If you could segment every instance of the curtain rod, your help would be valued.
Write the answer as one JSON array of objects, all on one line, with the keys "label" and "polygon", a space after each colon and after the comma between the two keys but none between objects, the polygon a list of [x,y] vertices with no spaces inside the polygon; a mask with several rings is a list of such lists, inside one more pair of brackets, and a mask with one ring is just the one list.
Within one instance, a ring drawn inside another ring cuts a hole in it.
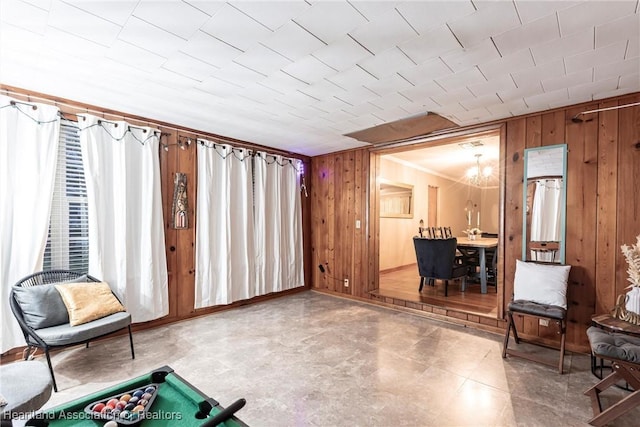
[{"label": "curtain rod", "polygon": [[[150,126],[154,126],[166,129],[171,129],[179,132],[195,134],[196,138],[201,137],[205,139],[215,140],[222,144],[237,144],[249,149],[260,150],[287,156],[293,156],[305,162],[309,157],[300,154],[259,145],[230,138],[203,133],[193,130],[164,124],[141,118],[130,117],[131,120],[145,123]],[[126,115],[97,110],[86,107],[83,107],[73,103],[51,99],[42,96],[29,94],[16,91],[0,85],[0,90],[7,95],[26,97],[29,103],[33,99],[40,101],[49,105],[69,107],[75,109],[84,110],[78,113],[61,112],[64,114],[71,114],[76,115],[84,112],[119,117],[124,120],[128,119]],[[26,102],[15,101],[33,107],[38,107]],[[164,133],[166,136],[171,134]]]},{"label": "curtain rod", "polygon": [[635,103],[627,104],[623,105],[603,108],[585,111],[579,113],[574,116],[571,120],[575,123],[581,123],[585,121],[577,116],[586,114],[590,114],[598,112],[605,111],[614,110],[628,107],[640,105],[640,101]]}]

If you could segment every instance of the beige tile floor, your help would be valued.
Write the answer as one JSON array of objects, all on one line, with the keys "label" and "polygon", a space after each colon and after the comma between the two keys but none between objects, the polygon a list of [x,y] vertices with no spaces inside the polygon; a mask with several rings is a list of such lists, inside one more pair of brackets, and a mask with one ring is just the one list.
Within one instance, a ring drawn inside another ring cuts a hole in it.
[{"label": "beige tile floor", "polygon": [[[225,406],[243,396],[248,403],[237,415],[252,426],[584,426],[591,415],[589,399],[581,393],[598,380],[590,373],[588,355],[566,354],[565,375],[560,375],[552,368],[517,358],[502,360],[500,336],[387,309],[309,291],[133,334],[137,359],[130,360],[127,338],[121,337],[56,353],[53,359],[60,391],[52,396],[46,407],[51,407],[168,364],[189,381]],[[640,410],[636,410],[611,425],[618,426],[640,426]],[[607,394],[614,401],[625,394],[621,389]]]}]

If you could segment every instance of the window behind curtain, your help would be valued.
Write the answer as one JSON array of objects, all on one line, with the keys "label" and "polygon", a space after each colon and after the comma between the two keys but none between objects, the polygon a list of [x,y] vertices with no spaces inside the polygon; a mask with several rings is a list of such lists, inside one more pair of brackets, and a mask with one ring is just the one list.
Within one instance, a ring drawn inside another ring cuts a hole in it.
[{"label": "window behind curtain", "polygon": [[52,204],[49,234],[44,256],[44,270],[55,269],[61,269],[77,271],[87,273],[89,249],[88,242],[88,221],[86,188],[80,148],[79,130],[75,122],[62,119],[61,124],[56,179]]}]

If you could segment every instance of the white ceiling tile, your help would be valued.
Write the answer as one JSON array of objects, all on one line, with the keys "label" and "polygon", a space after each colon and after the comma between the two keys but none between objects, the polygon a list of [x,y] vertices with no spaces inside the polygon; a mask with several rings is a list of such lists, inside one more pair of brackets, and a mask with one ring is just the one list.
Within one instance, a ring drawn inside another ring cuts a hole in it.
[{"label": "white ceiling tile", "polygon": [[569,102],[568,90],[565,88],[559,90],[551,92],[547,92],[540,94],[527,97],[524,98],[525,102],[531,108],[538,109],[549,109],[549,104],[556,103]]},{"label": "white ceiling tile", "polygon": [[604,80],[609,78],[638,73],[640,69],[640,58],[637,57],[620,62],[616,62],[595,66],[595,81]]},{"label": "white ceiling tile", "polygon": [[408,114],[407,111],[399,107],[395,107],[393,108],[387,109],[377,112],[372,113],[374,116],[379,118],[385,122],[390,122],[406,118]]},{"label": "white ceiling tile", "polygon": [[367,114],[382,112],[380,111],[384,110],[370,102],[367,102],[353,106],[348,106],[342,109],[346,112],[352,114],[355,116],[359,116]]},{"label": "white ceiling tile", "polygon": [[50,10],[51,6],[52,0],[24,0],[26,4],[27,3],[46,11]]},{"label": "white ceiling tile", "polygon": [[350,3],[342,1],[322,1],[314,3],[306,12],[293,19],[300,25],[326,43],[341,39],[350,31],[358,26],[367,22],[363,15],[356,10]]},{"label": "white ceiling tile", "polygon": [[371,83],[375,82],[377,79],[358,66],[354,66],[349,69],[336,74],[327,79],[328,80],[343,88],[348,90],[354,88]]},{"label": "white ceiling tile", "polygon": [[576,55],[570,56],[565,58],[565,62],[567,73],[572,73],[587,68],[591,68],[596,66],[613,62],[618,62],[623,61],[627,45],[626,41],[623,41],[600,48],[584,52]]},{"label": "white ceiling tile", "polygon": [[191,56],[180,52],[173,55],[161,66],[166,69],[198,81],[202,81],[213,74],[218,68]]},{"label": "white ceiling tile", "polygon": [[346,70],[362,60],[373,57],[374,56],[351,38],[347,36],[332,42],[326,46],[325,45],[311,54],[326,64],[339,71]]},{"label": "white ceiling tile", "polygon": [[199,84],[195,85],[195,89],[206,92],[210,93],[218,97],[228,98],[238,93],[243,89],[241,86],[224,81],[214,77],[209,77]]},{"label": "white ceiling tile", "polygon": [[242,11],[264,25],[268,27],[272,30],[275,30],[291,20],[296,18],[310,8],[309,4],[301,0],[290,1],[286,0],[278,1],[244,1],[234,2],[233,6]]},{"label": "white ceiling tile", "polygon": [[524,46],[532,46],[558,39],[560,36],[556,15],[552,15],[531,22],[522,26],[513,29],[493,37],[493,39],[498,49],[503,56],[511,54],[519,50]]},{"label": "white ceiling tile", "polygon": [[442,56],[442,61],[455,72],[463,71],[485,62],[489,62],[500,58],[500,54],[496,49],[493,43],[490,39],[487,39],[469,48],[457,50]]},{"label": "white ceiling tile", "polygon": [[371,114],[369,115],[360,116],[358,117],[347,121],[356,125],[356,129],[365,129],[382,124],[383,120]]},{"label": "white ceiling tile", "polygon": [[[0,54],[4,54],[7,49],[13,49],[18,52],[22,51],[32,57],[33,53],[38,53],[46,43],[46,39],[39,34],[12,25],[4,22],[0,27]],[[76,36],[71,36],[69,37],[73,38]]]},{"label": "white ceiling tile", "polygon": [[437,96],[446,94],[446,91],[442,87],[438,85],[433,81],[430,81],[402,91],[400,93],[414,102],[421,103],[433,96]]},{"label": "white ceiling tile", "polygon": [[460,101],[460,103],[465,109],[470,110],[474,110],[480,108],[488,108],[489,106],[501,104],[502,102],[498,96],[494,93],[485,95],[475,98],[471,98],[464,100]]},{"label": "white ceiling tile", "polygon": [[338,111],[347,106],[344,102],[337,99],[333,97],[321,100],[311,105],[312,107],[317,109],[321,112],[328,114],[333,112]]},{"label": "white ceiling tile", "polygon": [[219,68],[229,63],[244,52],[227,44],[201,31],[192,36],[189,40],[181,49],[181,51],[193,57],[213,65]]},{"label": "white ceiling tile", "polygon": [[437,79],[436,82],[448,91],[457,89],[461,87],[474,85],[475,84],[482,83],[487,81],[477,67],[475,67],[470,69]]},{"label": "white ceiling tile", "polygon": [[[420,99],[420,102],[414,102],[405,96],[404,96],[399,93],[390,93],[392,94],[387,94],[370,102],[383,109],[393,108],[397,106],[402,108],[412,114],[421,111],[425,111],[438,106],[428,97]],[[427,100],[429,102],[421,102]]]},{"label": "white ceiling tile", "polygon": [[297,78],[310,84],[320,81],[325,77],[336,74],[336,70],[326,65],[311,55],[307,55],[294,63],[292,63],[282,68],[283,71]]},{"label": "white ceiling tile", "polygon": [[127,22],[118,36],[119,39],[162,56],[167,57],[176,52],[186,44],[185,40],[173,34],[163,30],[140,19],[132,16]]},{"label": "white ceiling tile", "polygon": [[272,34],[271,30],[240,11],[230,4],[226,4],[215,13],[201,28],[202,31],[221,40],[230,45],[244,51]]},{"label": "white ceiling tile", "polygon": [[270,75],[264,80],[260,81],[260,84],[277,91],[283,93],[288,93],[297,90],[303,90],[310,85],[297,79],[285,73],[279,71],[275,73]]},{"label": "white ceiling tile", "polygon": [[258,102],[267,104],[272,101],[277,97],[283,95],[283,94],[274,90],[264,86],[257,83],[247,85],[244,89],[243,89],[238,92],[238,95],[247,98],[252,99]]},{"label": "white ceiling tile", "polygon": [[358,10],[362,14],[363,14],[368,21],[371,21],[375,19],[379,16],[389,13],[393,13],[396,3],[395,1],[383,0],[355,0],[351,2],[352,6]]},{"label": "white ceiling tile", "polygon": [[[124,26],[138,3],[138,0],[99,1],[75,0],[64,0],[64,2],[90,13],[92,15],[106,20],[116,24],[119,26]],[[53,0],[52,7],[55,7],[59,0]]]},{"label": "white ceiling tile", "polygon": [[545,92],[550,92],[564,88],[588,83],[592,82],[593,76],[593,71],[591,68],[587,68],[562,76],[544,80],[542,80],[542,85]]},{"label": "white ceiling tile", "polygon": [[0,4],[0,22],[4,22],[38,34],[44,34],[47,25],[48,11],[39,8],[33,5],[17,0],[3,0]]},{"label": "white ceiling tile", "polygon": [[520,0],[515,0],[515,4],[523,23],[527,23],[550,15],[555,15],[556,11],[566,9],[579,3],[579,1],[542,1]]},{"label": "white ceiling tile", "polygon": [[273,98],[292,106],[296,108],[313,105],[319,101],[303,92],[299,91],[292,91],[283,95],[277,96]]},{"label": "white ceiling tile", "polygon": [[516,100],[506,103],[490,105],[486,107],[489,112],[495,116],[506,117],[517,114],[513,113],[527,108],[526,104],[524,103],[523,99],[516,99]]},{"label": "white ceiling tile", "polygon": [[226,3],[221,1],[201,0],[182,0],[187,3],[210,16],[212,16],[226,4]]},{"label": "white ceiling tile", "polygon": [[268,48],[258,44],[252,47],[234,59],[234,62],[238,63],[246,67],[256,71],[262,74],[267,75],[279,70],[289,64],[291,64],[291,61],[278,53]]},{"label": "white ceiling tile", "polygon": [[633,91],[635,92],[640,91],[640,72],[636,72],[635,74],[626,74],[620,77],[618,84],[620,88],[624,88],[629,91]]},{"label": "white ceiling tile", "polygon": [[213,76],[219,79],[227,81],[244,87],[250,84],[263,80],[266,76],[236,63],[231,63],[214,72]]},{"label": "white ceiling tile", "polygon": [[528,68],[532,67],[535,65],[529,49],[524,49],[509,55],[507,55],[501,58],[479,64],[478,67],[488,80],[493,80],[501,76],[507,75]]},{"label": "white ceiling tile", "polygon": [[394,74],[374,82],[368,83],[365,86],[372,91],[381,96],[391,93],[398,92],[414,87],[415,86],[398,74]]},{"label": "white ceiling tile", "polygon": [[417,36],[416,32],[410,26],[394,8],[394,11],[384,15],[380,15],[370,22],[358,28],[350,33],[353,38],[374,54],[378,54],[385,50],[409,40]]},{"label": "white ceiling tile", "polygon": [[194,34],[210,17],[210,16],[191,5],[180,0],[165,0],[161,1],[153,0],[141,0],[135,9],[133,15],[164,30],[184,39],[187,39]]},{"label": "white ceiling tile", "polygon": [[490,114],[487,109],[483,107],[484,108],[479,108],[472,110],[461,112],[456,113],[456,117],[460,120],[464,122],[468,122],[475,123],[479,121],[483,121],[487,114]]},{"label": "white ceiling tile", "polygon": [[335,95],[335,98],[340,100],[351,106],[360,104],[366,102],[373,101],[379,98],[379,96],[363,86],[351,89],[347,92],[341,94]]},{"label": "white ceiling tile", "polygon": [[625,55],[625,59],[635,58],[640,56],[640,38],[636,39],[632,39],[628,41],[627,51]]},{"label": "white ceiling tile", "polygon": [[418,37],[414,38],[399,45],[399,48],[409,56],[415,63],[419,64],[435,58],[445,53],[458,49],[462,49],[461,45],[446,25],[430,30],[430,31]]},{"label": "white ceiling tile", "polygon": [[[97,59],[105,57],[109,49],[107,47],[52,27],[48,27],[46,32],[45,43],[43,48],[63,52],[67,55],[76,57],[91,61]],[[73,49],[69,49],[69,46],[73,46]]]},{"label": "white ceiling tile", "polygon": [[455,106],[455,104],[464,101],[468,101],[472,100],[476,98],[468,89],[467,87],[463,87],[440,94],[431,96],[432,100],[442,106],[443,109],[448,110],[452,105]]},{"label": "white ceiling tile", "polygon": [[562,76],[565,74],[564,64],[562,60],[559,59],[521,70],[511,74],[517,86],[526,86],[530,85],[534,82]]},{"label": "white ceiling tile", "polygon": [[356,116],[343,110],[335,110],[326,115],[325,117],[335,123],[341,123],[346,121],[355,117]]},{"label": "white ceiling tile", "polygon": [[323,47],[325,44],[317,38],[292,21],[287,23],[275,31],[268,37],[261,41],[265,45],[284,56],[294,61]]},{"label": "white ceiling tile", "polygon": [[48,24],[53,27],[70,33],[105,46],[110,46],[121,30],[121,26],[115,24],[107,20],[100,18],[61,1],[54,1],[49,15]]},{"label": "white ceiling tile", "polygon": [[[620,87],[620,88],[607,92],[603,92],[596,94],[593,95],[593,99],[595,100],[608,98],[626,95],[633,91],[628,88],[626,88]],[[636,78],[640,78],[639,74]],[[634,87],[638,87],[637,85]]]},{"label": "white ceiling tile", "polygon": [[418,65],[413,65],[406,68],[398,68],[398,73],[415,85],[426,83],[445,76],[453,74],[450,68],[439,58],[430,60]]},{"label": "white ceiling tile", "polygon": [[531,47],[531,51],[536,63],[540,64],[559,59],[563,57],[577,54],[594,48],[594,31],[591,27],[586,29],[558,39]]},{"label": "white ceiling tile", "polygon": [[434,28],[442,26],[448,21],[458,17],[468,15],[476,11],[471,1],[439,1],[406,1],[398,4],[397,9],[402,15],[416,30],[419,34],[423,34]]},{"label": "white ceiling tile", "polygon": [[328,100],[333,99],[333,96],[345,92],[344,89],[339,87],[333,83],[325,79],[323,79],[315,82],[300,90],[304,93],[317,99],[324,100]]},{"label": "white ceiling tile", "polygon": [[536,81],[532,82],[525,82],[522,86],[515,88],[499,90],[498,94],[502,100],[507,103],[528,97],[544,93],[540,81]]},{"label": "white ceiling tile", "polygon": [[596,27],[595,30],[595,34],[596,48],[604,46],[623,40],[636,40],[640,39],[640,14],[636,13],[636,14],[621,18]]},{"label": "white ceiling tile", "polygon": [[582,2],[570,8],[562,10],[558,12],[558,17],[560,24],[561,34],[564,36],[580,31],[587,27],[598,26],[621,17],[625,15],[634,13],[636,8],[637,2],[633,1],[588,1]]},{"label": "white ceiling tile", "polygon": [[476,44],[490,37],[503,33],[520,25],[520,22],[513,3],[504,1],[506,2],[491,2],[489,6],[482,8],[471,14],[450,21],[449,26],[463,47],[467,48]]},{"label": "white ceiling tile", "polygon": [[468,86],[469,90],[476,96],[481,96],[489,94],[494,94],[500,91],[512,89],[515,89],[516,87],[514,82],[510,75],[504,74],[488,81],[475,84]]},{"label": "white ceiling tile", "polygon": [[578,98],[588,98],[595,94],[603,92],[608,92],[617,89],[618,85],[618,77],[605,80],[598,81],[585,84],[581,84],[573,86],[568,87],[569,95],[571,99]]},{"label": "white ceiling tile", "polygon": [[399,69],[406,69],[415,66],[415,63],[410,60],[405,54],[396,47],[387,50],[359,62],[358,65],[359,65],[373,75],[380,79],[394,74]]},{"label": "white ceiling tile", "polygon": [[106,56],[114,61],[123,63],[142,70],[149,70],[159,68],[166,60],[166,58],[131,44],[122,40],[116,40],[108,50]]}]

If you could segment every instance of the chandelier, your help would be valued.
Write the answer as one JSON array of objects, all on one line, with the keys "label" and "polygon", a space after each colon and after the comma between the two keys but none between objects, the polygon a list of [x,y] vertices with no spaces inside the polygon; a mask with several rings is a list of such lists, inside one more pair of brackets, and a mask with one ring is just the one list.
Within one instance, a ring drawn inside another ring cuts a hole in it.
[{"label": "chandelier", "polygon": [[478,186],[485,185],[492,174],[492,169],[490,166],[486,166],[483,168],[481,168],[480,163],[480,158],[483,154],[475,154],[476,161],[476,165],[468,169],[466,173],[466,176],[470,184]]}]

